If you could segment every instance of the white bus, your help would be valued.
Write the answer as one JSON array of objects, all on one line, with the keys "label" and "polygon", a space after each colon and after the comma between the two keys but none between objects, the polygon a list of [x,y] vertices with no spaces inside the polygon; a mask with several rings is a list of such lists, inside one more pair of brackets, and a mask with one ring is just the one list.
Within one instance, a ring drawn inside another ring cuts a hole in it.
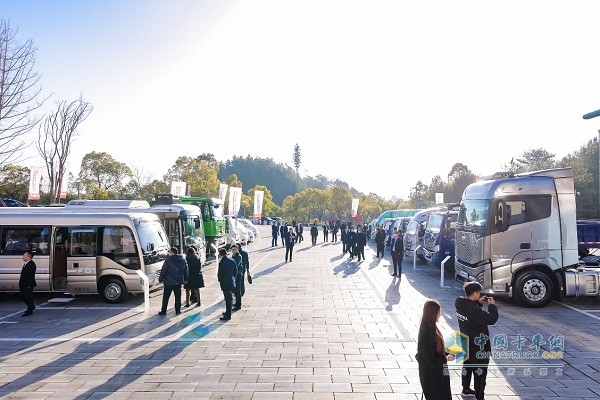
[{"label": "white bus", "polygon": [[158,277],[169,247],[166,234],[158,216],[150,213],[97,213],[42,211],[31,212],[27,208],[19,212],[0,213],[0,292],[16,292],[23,263],[21,257],[25,250],[33,250],[35,254],[37,292],[62,292],[74,295],[99,293],[109,303],[123,302],[129,293],[135,294],[143,292],[143,282],[136,271],[139,270],[148,276],[151,289],[159,286]]},{"label": "white bus", "polygon": [[206,260],[205,233],[204,234],[202,215],[199,207],[191,204],[175,204],[150,206],[148,202],[143,200],[72,200],[67,203],[65,207],[57,208],[57,212],[71,212],[74,210],[80,212],[149,212],[157,215],[161,221],[165,229],[170,246],[179,249],[180,254],[184,254],[187,247],[193,246],[197,248],[199,257],[203,266]]}]

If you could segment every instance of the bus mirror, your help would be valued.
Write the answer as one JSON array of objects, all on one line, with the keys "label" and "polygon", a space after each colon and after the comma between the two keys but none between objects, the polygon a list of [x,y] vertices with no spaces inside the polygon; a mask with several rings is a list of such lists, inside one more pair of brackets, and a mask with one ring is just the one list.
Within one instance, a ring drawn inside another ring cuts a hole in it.
[{"label": "bus mirror", "polygon": [[195,217],[194,222],[195,229],[199,229],[200,227],[200,219]]}]

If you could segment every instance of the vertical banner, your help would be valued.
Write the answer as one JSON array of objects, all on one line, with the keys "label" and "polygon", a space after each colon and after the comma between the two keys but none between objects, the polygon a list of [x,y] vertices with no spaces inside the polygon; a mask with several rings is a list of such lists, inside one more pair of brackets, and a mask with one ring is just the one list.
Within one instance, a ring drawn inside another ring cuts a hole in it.
[{"label": "vertical banner", "polygon": [[229,215],[236,216],[240,208],[241,203],[241,199],[242,189],[243,188],[229,187],[229,204],[228,209]]},{"label": "vertical banner", "polygon": [[228,186],[228,185],[224,183],[220,183],[219,191],[219,195],[218,196],[221,201],[225,202]]},{"label": "vertical banner", "polygon": [[258,191],[258,190],[254,192],[254,211],[253,218],[256,220],[261,220],[262,216],[262,208],[264,195],[264,191]]},{"label": "vertical banner", "polygon": [[28,200],[40,200],[40,194],[39,190],[42,177],[43,169],[42,167],[30,167],[30,180],[29,185]]},{"label": "vertical banner", "polygon": [[69,172],[70,168],[70,163],[66,163],[63,168],[62,180],[60,188],[60,199],[65,199],[67,198],[68,188]]},{"label": "vertical banner", "polygon": [[435,193],[435,202],[436,204],[440,204],[444,202],[444,194],[442,193]]},{"label": "vertical banner", "polygon": [[352,199],[352,203],[351,214],[352,218],[356,217],[358,208],[359,200],[360,199]]},{"label": "vertical banner", "polygon": [[173,181],[171,185],[171,193],[173,196],[177,196],[182,197],[180,196],[185,196],[186,190],[186,183],[181,181]]}]

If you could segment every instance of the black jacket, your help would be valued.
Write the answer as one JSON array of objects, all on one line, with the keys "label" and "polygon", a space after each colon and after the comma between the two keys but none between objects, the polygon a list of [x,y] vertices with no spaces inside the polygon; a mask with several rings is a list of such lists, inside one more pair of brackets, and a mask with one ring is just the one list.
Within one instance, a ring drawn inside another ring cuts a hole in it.
[{"label": "black jacket", "polygon": [[312,226],[311,229],[311,236],[318,236],[318,228],[316,226]]},{"label": "black jacket", "polygon": [[391,244],[391,253],[399,255],[403,255],[404,251],[403,237],[400,234],[396,239],[392,239]]},{"label": "black jacket", "polygon": [[218,279],[222,291],[231,290],[235,289],[235,280],[237,272],[237,266],[235,261],[231,258],[226,256],[227,257],[222,257],[218,264]]},{"label": "black jacket", "polygon": [[162,267],[159,278],[159,282],[163,282],[165,286],[180,286],[188,280],[188,268],[187,263],[184,257],[180,254],[174,254],[165,260]]},{"label": "black jacket", "polygon": [[36,270],[36,266],[35,261],[31,260],[25,263],[20,274],[19,287],[22,288],[33,288],[37,286],[35,279]]},{"label": "black jacket", "polygon": [[[498,308],[494,305],[488,305],[487,311],[483,309],[480,303],[469,299],[465,297],[460,297],[456,299],[455,304],[460,331],[469,337],[469,349],[470,357],[475,357],[476,352],[480,351],[480,347],[474,343],[475,338],[483,334],[489,338],[489,332],[488,325],[494,325],[498,319]],[[491,339],[488,339],[483,350],[491,351]]]},{"label": "black jacket", "polygon": [[444,375],[444,366],[447,362],[446,355],[438,353],[436,350],[435,331],[423,323],[420,327],[418,337],[418,352],[416,356],[419,367],[419,376],[424,395],[427,400],[451,400],[450,378],[449,375]]},{"label": "black jacket", "polygon": [[384,231],[383,230],[379,230],[376,234],[375,236],[375,240],[378,245],[384,245],[386,237],[386,235]]},{"label": "black jacket", "polygon": [[358,247],[362,247],[366,246],[367,242],[367,238],[365,233],[361,232],[358,232],[355,234],[356,244]]}]

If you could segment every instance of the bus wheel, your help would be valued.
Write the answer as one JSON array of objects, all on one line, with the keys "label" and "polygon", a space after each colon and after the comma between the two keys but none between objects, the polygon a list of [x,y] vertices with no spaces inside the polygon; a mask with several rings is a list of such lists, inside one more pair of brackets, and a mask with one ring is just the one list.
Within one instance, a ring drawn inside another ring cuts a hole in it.
[{"label": "bus wheel", "polygon": [[517,278],[515,285],[516,296],[519,303],[524,306],[529,307],[542,307],[549,303],[552,298],[553,287],[550,278],[542,272],[533,270],[534,271],[526,271]]},{"label": "bus wheel", "polygon": [[128,293],[124,283],[120,279],[116,278],[110,278],[105,281],[102,291],[102,294],[106,302],[111,303],[119,303],[124,301],[127,297]]}]

